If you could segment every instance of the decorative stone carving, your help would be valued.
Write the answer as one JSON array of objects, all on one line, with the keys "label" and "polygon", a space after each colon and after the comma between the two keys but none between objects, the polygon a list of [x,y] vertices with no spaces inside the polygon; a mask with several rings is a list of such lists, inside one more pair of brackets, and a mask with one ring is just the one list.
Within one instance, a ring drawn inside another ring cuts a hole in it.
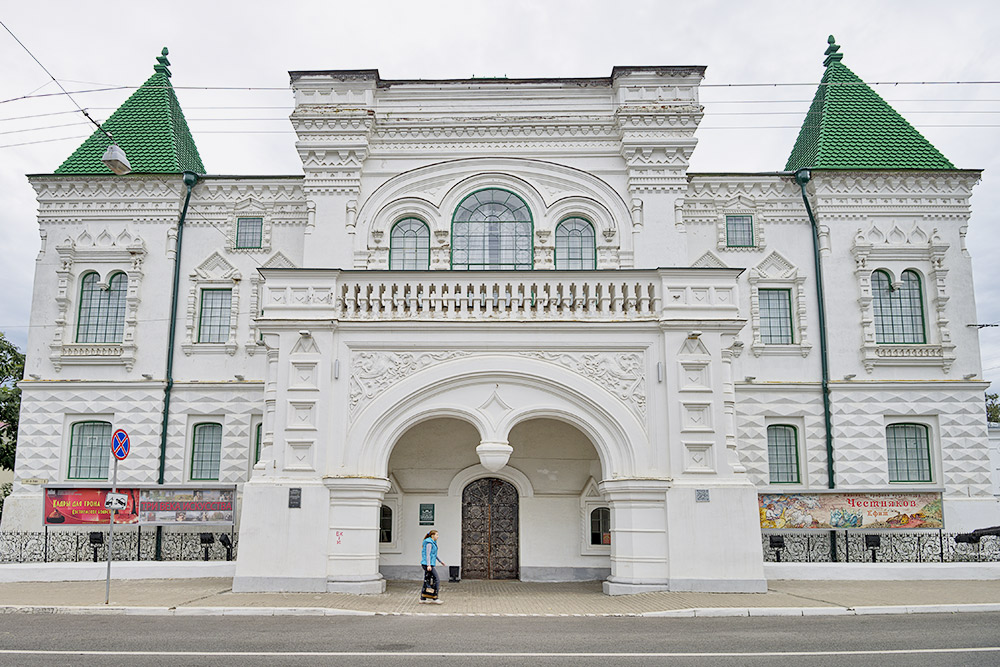
[{"label": "decorative stone carving", "polygon": [[[791,262],[775,251],[749,272],[752,344],[751,351],[757,358],[763,354],[799,354],[807,358],[813,345],[807,340],[807,328],[806,297],[804,289],[805,278]],[[762,339],[760,316],[760,289],[778,289],[787,290],[790,294],[792,343],[777,345],[764,343]]]},{"label": "decorative stone carving", "polygon": [[[187,356],[197,352],[215,353],[223,348],[228,355],[234,355],[238,348],[236,334],[239,317],[239,284],[241,280],[241,273],[219,253],[215,252],[206,259],[190,274],[186,322],[185,338],[181,348]],[[225,343],[196,343],[201,293],[203,289],[232,289],[231,300],[229,334]]]},{"label": "decorative stone carving", "polygon": [[418,371],[449,360],[469,356],[470,352],[458,351],[422,352],[417,353],[382,351],[362,351],[351,353],[351,374],[349,382],[350,402],[350,413],[353,419],[363,406],[394,384]]},{"label": "decorative stone carving", "polygon": [[521,355],[558,364],[592,380],[617,397],[643,422],[645,418],[646,408],[645,355],[638,352],[618,353],[572,353],[541,351],[520,352]]}]

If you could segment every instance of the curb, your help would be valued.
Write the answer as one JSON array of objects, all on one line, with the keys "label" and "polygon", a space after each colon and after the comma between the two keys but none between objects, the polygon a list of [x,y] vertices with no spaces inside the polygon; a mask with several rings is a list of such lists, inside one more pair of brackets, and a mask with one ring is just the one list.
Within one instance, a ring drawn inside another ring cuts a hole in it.
[{"label": "curb", "polygon": [[623,613],[544,613],[382,612],[316,607],[160,607],[95,605],[89,606],[0,605],[0,614],[128,615],[141,616],[370,616],[527,617],[637,617],[660,618],[760,617],[773,616],[834,616],[857,615],[982,612],[1000,612],[1000,603],[956,604],[839,607],[738,607],[690,608],[649,612]]}]

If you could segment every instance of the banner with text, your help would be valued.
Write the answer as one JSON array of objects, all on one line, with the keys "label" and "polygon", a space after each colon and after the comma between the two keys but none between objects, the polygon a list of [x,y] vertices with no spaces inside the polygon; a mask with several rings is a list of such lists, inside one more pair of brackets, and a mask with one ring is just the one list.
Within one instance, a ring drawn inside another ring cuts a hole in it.
[{"label": "banner with text", "polygon": [[761,529],[870,529],[877,530],[924,529],[936,529],[943,528],[941,493],[902,492],[898,493],[811,493],[759,494],[759,508]]},{"label": "banner with text", "polygon": [[173,489],[145,489],[141,490],[140,517],[142,525],[209,524],[234,524],[235,490],[230,488]]},{"label": "banner with text", "polygon": [[[110,511],[104,507],[105,498],[111,489],[77,488],[46,488],[45,493],[44,520],[45,525],[65,525],[108,524]],[[127,496],[128,502],[126,509],[116,511],[115,524],[138,524],[139,491],[135,489],[118,489],[118,492]]]}]

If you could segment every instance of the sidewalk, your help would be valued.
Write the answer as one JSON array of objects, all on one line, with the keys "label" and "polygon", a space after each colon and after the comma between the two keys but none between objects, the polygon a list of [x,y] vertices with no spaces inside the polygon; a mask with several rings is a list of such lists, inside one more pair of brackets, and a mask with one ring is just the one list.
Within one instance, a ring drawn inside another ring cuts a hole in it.
[{"label": "sidewalk", "polygon": [[0,613],[78,613],[274,615],[291,614],[339,615],[344,614],[382,615],[405,614],[434,615],[449,614],[472,615],[564,616],[586,615],[609,616],[723,616],[947,612],[962,611],[1000,611],[1000,581],[923,581],[917,582],[770,581],[768,593],[750,594],[667,592],[611,597],[602,594],[600,582],[564,583],[530,583],[515,581],[465,581],[442,585],[443,605],[418,605],[418,582],[391,581],[383,595],[365,596],[331,593],[232,593],[230,579],[191,579],[181,580],[113,581],[111,607],[104,606],[104,581],[9,583],[0,584]]}]

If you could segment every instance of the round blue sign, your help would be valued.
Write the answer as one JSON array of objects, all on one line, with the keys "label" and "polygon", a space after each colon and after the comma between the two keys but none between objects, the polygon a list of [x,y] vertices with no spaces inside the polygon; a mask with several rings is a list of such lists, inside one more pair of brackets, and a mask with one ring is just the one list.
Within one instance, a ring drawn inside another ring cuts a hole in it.
[{"label": "round blue sign", "polygon": [[130,440],[128,435],[124,430],[120,429],[114,432],[112,440],[112,452],[116,459],[120,460],[124,460],[127,456],[130,450]]}]

